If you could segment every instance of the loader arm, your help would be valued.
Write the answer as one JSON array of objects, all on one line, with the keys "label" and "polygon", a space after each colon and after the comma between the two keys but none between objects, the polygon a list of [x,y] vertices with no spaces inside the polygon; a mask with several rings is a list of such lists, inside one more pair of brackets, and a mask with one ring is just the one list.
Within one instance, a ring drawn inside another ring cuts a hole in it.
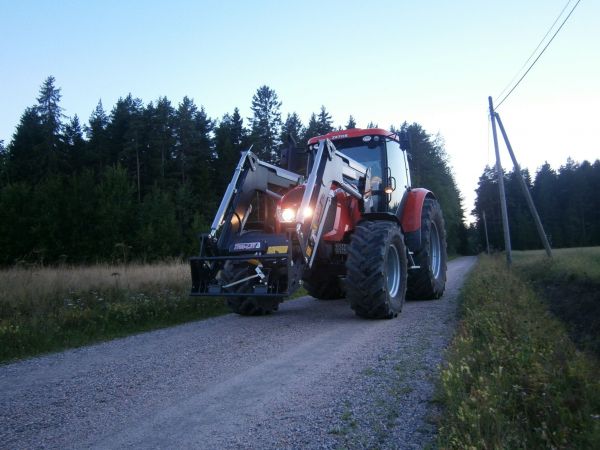
[{"label": "loader arm", "polygon": [[259,160],[251,150],[243,152],[221,202],[219,208],[211,226],[209,237],[214,240],[221,228],[225,226],[224,233],[229,233],[233,220],[238,227],[242,228],[249,213],[249,207],[253,194],[258,190],[278,200],[282,196],[270,188],[277,187],[286,190],[303,182],[302,176]]},{"label": "loader arm", "polygon": [[[363,202],[364,213],[371,212],[370,169],[337,151],[333,143],[328,139],[320,141],[308,179],[302,200],[296,216],[296,231],[305,262],[310,269],[314,260],[327,214],[335,194],[335,188],[341,189]],[[308,218],[312,220],[307,223]]]}]

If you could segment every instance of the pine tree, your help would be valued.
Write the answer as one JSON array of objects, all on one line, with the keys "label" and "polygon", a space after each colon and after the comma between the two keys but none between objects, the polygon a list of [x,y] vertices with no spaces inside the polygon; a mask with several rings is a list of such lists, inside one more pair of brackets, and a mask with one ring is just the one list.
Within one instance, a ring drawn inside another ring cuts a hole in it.
[{"label": "pine tree", "polygon": [[248,146],[248,132],[243,124],[243,120],[239,112],[239,109],[236,107],[231,117],[231,123],[230,127],[231,141],[233,145],[241,151],[243,149]]},{"label": "pine tree", "polygon": [[215,149],[217,154],[217,158],[215,162],[215,169],[217,174],[221,174],[223,176],[217,176],[215,180],[217,194],[221,195],[224,191],[228,183],[227,176],[231,174],[240,156],[238,149],[234,143],[236,137],[234,134],[234,126],[232,116],[226,113],[216,126],[214,131],[215,137]]},{"label": "pine tree", "polygon": [[175,138],[174,121],[175,111],[170,102],[166,97],[160,97],[157,101],[154,107],[151,102],[146,108],[144,112],[146,126],[148,129],[148,156],[147,167],[148,178],[151,183],[158,180],[159,186],[165,187],[167,174],[171,171],[172,155],[172,151],[176,142]]},{"label": "pine tree", "polygon": [[295,113],[290,114],[288,113],[286,120],[283,125],[280,139],[283,144],[287,142],[289,135],[293,138],[297,144],[300,144],[304,133],[304,128],[298,114],[294,112]]},{"label": "pine tree", "polygon": [[181,183],[186,183],[188,167],[193,156],[193,149],[198,143],[198,138],[195,131],[195,123],[194,125],[195,116],[198,111],[197,107],[193,101],[189,97],[185,96],[179,105],[175,115],[175,133],[176,139],[175,152],[175,156],[179,166]]},{"label": "pine tree", "polygon": [[502,224],[498,187],[495,169],[487,165],[479,179],[478,187],[476,190],[477,195],[475,203],[475,207],[472,213],[477,219],[477,228],[479,231],[481,247],[485,248],[484,214],[487,225],[488,235],[491,249],[503,249],[504,247]]},{"label": "pine tree", "polygon": [[323,135],[328,133],[334,131],[333,122],[331,115],[326,110],[325,106],[321,106],[321,108],[317,118],[318,128],[319,135]]},{"label": "pine tree", "polygon": [[66,164],[65,171],[69,174],[83,170],[86,162],[85,159],[86,143],[83,137],[83,131],[77,115],[75,115],[64,127],[62,139],[66,154]]},{"label": "pine tree", "polygon": [[49,76],[44,82],[40,90],[35,109],[41,121],[43,133],[43,150],[47,165],[49,174],[59,173],[60,169],[64,167],[66,157],[60,145],[60,134],[62,130],[62,124],[63,110],[59,105],[61,97],[60,89],[55,86],[55,77]]},{"label": "pine tree", "polygon": [[44,143],[44,130],[38,114],[35,107],[31,107],[26,109],[22,116],[10,143],[7,148],[7,156],[8,160],[7,165],[8,177],[11,182],[27,182],[33,185],[41,181],[48,173],[48,165],[47,152]]},{"label": "pine tree", "polygon": [[560,195],[557,191],[558,185],[558,178],[556,173],[546,161],[539,169],[536,174],[532,191],[532,196],[549,241],[552,246],[557,245],[563,245],[563,240],[562,231],[560,225],[560,210],[555,206]]},{"label": "pine tree", "polygon": [[49,76],[44,82],[41,88],[37,101],[36,111],[40,117],[48,142],[56,147],[58,142],[57,138],[61,128],[61,120],[63,116],[62,112],[63,110],[59,105],[61,97],[61,89],[55,87],[55,77]]},{"label": "pine tree", "polygon": [[446,223],[448,247],[450,252],[455,252],[461,244],[461,228],[463,224],[464,213],[462,209],[461,198],[445,151],[443,139],[439,135],[433,137],[424,131],[421,126],[415,123],[411,125],[405,123],[399,128],[409,134],[411,143],[411,148],[407,153],[410,166],[411,182],[414,187],[424,187],[434,192],[441,205]]},{"label": "pine tree", "polygon": [[281,104],[275,91],[265,85],[259,88],[253,97],[251,108],[253,115],[249,120],[251,128],[251,136],[254,143],[254,151],[261,159],[275,163],[278,159],[278,152],[280,144],[281,114],[280,112]]},{"label": "pine tree", "polygon": [[345,127],[347,129],[355,129],[357,124],[353,116],[351,114]]},{"label": "pine tree", "polygon": [[104,110],[101,99],[89,118],[89,125],[85,126],[85,131],[87,139],[87,147],[85,161],[86,166],[94,169],[99,174],[106,166],[116,163],[116,160],[112,160],[109,151],[109,136],[107,130],[109,123],[109,119]]},{"label": "pine tree", "polygon": [[319,126],[316,114],[312,113],[310,117],[309,121],[304,133],[303,139],[303,143],[305,146],[309,139],[320,135],[319,130]]}]

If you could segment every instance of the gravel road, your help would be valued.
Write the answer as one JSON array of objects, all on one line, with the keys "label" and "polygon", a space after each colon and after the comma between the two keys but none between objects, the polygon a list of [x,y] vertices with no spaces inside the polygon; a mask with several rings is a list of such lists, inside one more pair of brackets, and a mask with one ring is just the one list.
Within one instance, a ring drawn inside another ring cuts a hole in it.
[{"label": "gravel road", "polygon": [[437,411],[431,401],[434,381],[443,352],[454,330],[457,293],[475,259],[465,256],[449,263],[447,291],[441,301],[407,302],[401,315],[395,320],[371,321],[356,318],[344,300],[320,301],[305,297],[285,302],[276,314],[258,318],[229,315],[0,366],[0,448],[204,448],[208,449],[331,448],[423,448],[436,436],[432,418]]}]

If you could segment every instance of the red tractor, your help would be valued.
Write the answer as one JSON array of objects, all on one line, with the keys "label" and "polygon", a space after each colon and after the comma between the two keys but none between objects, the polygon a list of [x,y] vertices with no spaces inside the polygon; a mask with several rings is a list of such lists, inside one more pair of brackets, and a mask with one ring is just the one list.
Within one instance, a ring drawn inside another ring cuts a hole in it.
[{"label": "red tractor", "polygon": [[192,295],[225,297],[231,310],[242,315],[262,315],[277,310],[279,303],[302,285],[314,298],[326,300],[345,297],[358,316],[375,319],[395,317],[401,310],[405,299],[435,299],[443,295],[446,279],[446,236],[442,211],[433,193],[425,189],[412,187],[406,154],[408,141],[405,136],[380,129],[352,129],[333,132],[309,140],[307,149],[288,148],[281,156],[283,168],[260,161],[250,150],[243,152],[208,234],[202,235],[199,256],[190,259],[192,274]]}]

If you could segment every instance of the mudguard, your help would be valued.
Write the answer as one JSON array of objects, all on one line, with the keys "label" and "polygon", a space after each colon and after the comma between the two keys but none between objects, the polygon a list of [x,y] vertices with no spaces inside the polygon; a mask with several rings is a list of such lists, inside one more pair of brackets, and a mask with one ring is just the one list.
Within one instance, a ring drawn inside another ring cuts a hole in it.
[{"label": "mudguard", "polygon": [[405,241],[410,251],[417,251],[421,245],[421,217],[424,202],[426,198],[436,198],[432,192],[423,188],[414,188],[407,191],[398,212],[402,229],[405,237]]}]

